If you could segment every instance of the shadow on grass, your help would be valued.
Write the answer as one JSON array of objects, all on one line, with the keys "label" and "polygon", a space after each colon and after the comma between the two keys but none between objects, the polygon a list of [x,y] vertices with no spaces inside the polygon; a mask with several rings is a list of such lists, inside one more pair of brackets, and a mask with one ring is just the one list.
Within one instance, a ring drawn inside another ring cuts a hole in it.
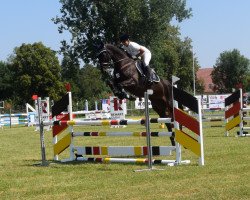
[{"label": "shadow on grass", "polygon": [[[74,165],[72,166],[79,165],[87,165],[91,164],[96,165],[104,165],[102,166],[109,165],[117,165],[132,166],[147,167],[148,165],[148,163],[147,162],[143,163],[136,163],[130,162],[132,163],[112,162],[114,163],[108,162],[104,162],[86,161],[78,161],[74,160],[74,161],[63,162],[51,160],[48,160],[43,163],[42,162],[41,160],[37,160],[33,159],[35,160],[25,160],[25,162],[33,162],[30,164],[24,164],[21,166],[36,167],[46,167],[58,165],[58,166],[62,165],[60,166],[66,165],[64,166]],[[157,164],[153,164],[153,166],[161,166],[170,167],[166,164],[158,163]],[[191,164],[190,162],[189,166]]]}]

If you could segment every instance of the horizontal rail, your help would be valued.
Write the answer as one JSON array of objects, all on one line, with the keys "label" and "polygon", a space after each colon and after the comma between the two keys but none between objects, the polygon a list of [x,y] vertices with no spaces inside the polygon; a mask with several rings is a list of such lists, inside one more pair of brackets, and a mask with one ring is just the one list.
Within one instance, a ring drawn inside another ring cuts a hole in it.
[{"label": "horizontal rail", "polygon": [[[119,156],[143,156],[148,155],[147,148],[147,146],[87,146],[83,147],[73,147],[73,151],[77,153],[75,154],[82,155],[100,155]],[[172,155],[172,151],[175,151],[177,147],[173,146],[152,146],[151,149],[152,155]]]},{"label": "horizontal rail", "polygon": [[[134,163],[143,164],[148,163],[148,159],[140,158],[136,159],[132,158],[99,158],[81,157],[77,157],[76,160],[79,161],[89,162],[106,163]],[[153,159],[152,162],[154,164],[166,164],[170,166],[178,165],[177,164],[175,160],[161,160]],[[190,160],[184,160],[180,162],[183,164],[189,164],[190,162]]]},{"label": "horizontal rail", "polygon": [[[75,132],[71,135],[73,135],[73,137],[84,136],[115,136],[129,136],[146,137],[146,132]],[[171,137],[173,133],[174,132],[152,132],[149,134],[153,137],[157,137],[166,136]]]},{"label": "horizontal rail", "polygon": [[[87,121],[73,121],[75,120],[67,121],[44,121],[43,124],[45,126],[51,125],[49,126],[58,125],[100,125],[104,126],[119,125],[144,125],[145,123],[145,119],[135,120],[127,119],[129,120],[105,120]],[[150,123],[172,123],[172,122],[171,118],[151,118],[150,121]]]}]

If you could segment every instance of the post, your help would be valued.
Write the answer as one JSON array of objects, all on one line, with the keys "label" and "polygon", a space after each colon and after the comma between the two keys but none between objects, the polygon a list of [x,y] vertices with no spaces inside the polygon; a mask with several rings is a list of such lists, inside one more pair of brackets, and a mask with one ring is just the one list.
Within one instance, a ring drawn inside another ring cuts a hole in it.
[{"label": "post", "polygon": [[11,109],[10,107],[9,110],[9,125],[11,129],[12,125],[12,120],[11,113],[12,115]]},{"label": "post", "polygon": [[149,111],[148,100],[149,100],[148,96],[153,94],[153,90],[147,90],[145,93],[144,91],[145,108],[145,118],[146,132],[147,146],[148,162],[148,169],[136,170],[134,171],[136,172],[149,171],[158,170],[162,170],[164,169],[153,168],[152,163],[152,157],[151,140],[150,124]]},{"label": "post", "polygon": [[[181,164],[182,156],[181,146],[176,140],[175,144],[176,148],[176,164],[179,165]],[[174,125],[175,129],[179,129],[179,124],[178,122],[174,120]],[[178,108],[178,102],[173,99],[173,102],[174,108]],[[176,86],[171,86],[174,87]]]},{"label": "post", "polygon": [[239,90],[240,90],[240,99],[239,97],[240,106],[239,117],[240,115],[241,119],[239,126],[240,128],[239,132],[239,136],[241,136],[242,138],[244,131],[243,127],[244,129],[243,117],[243,95],[241,87]]},{"label": "post", "polygon": [[193,93],[194,97],[196,93],[195,90],[196,90],[195,85],[195,68],[194,55],[193,49],[192,47],[192,52],[193,66]]},{"label": "post", "polygon": [[88,100],[85,100],[85,106],[84,110],[86,111],[90,110],[88,108]]},{"label": "post", "polygon": [[[174,108],[178,108],[178,102],[174,100],[173,87],[177,87],[176,82],[177,82],[181,79],[175,76],[172,76],[172,93],[173,109],[173,115],[174,113]],[[177,165],[181,164],[182,156],[181,145],[176,141],[175,140],[176,152],[176,163]],[[175,129],[179,129],[179,124],[178,122],[174,120],[174,125]],[[174,115],[173,117],[175,118]]]},{"label": "post", "polygon": [[98,104],[96,100],[95,103],[95,111],[98,111]]},{"label": "post", "polygon": [[203,167],[204,163],[204,151],[203,136],[202,121],[201,103],[201,101],[202,100],[198,99],[198,120],[200,125],[199,126],[199,132],[200,134],[198,138],[198,142],[200,143],[201,154],[199,160],[199,165],[202,165]]},{"label": "post", "polygon": [[145,122],[146,128],[147,142],[148,164],[148,169],[152,170],[152,156],[151,141],[150,124],[149,115],[148,96],[154,93],[153,92],[152,90],[146,90],[148,91],[144,92],[145,106]]},{"label": "post", "polygon": [[[68,91],[69,103],[68,107],[67,111],[68,109],[69,119],[70,121],[73,120],[73,110],[72,106],[73,104],[72,99],[72,95],[71,91]],[[71,138],[70,151],[70,159],[68,160],[72,161],[74,160],[74,156],[75,156],[73,149],[73,135],[74,129],[72,125],[70,127],[69,125],[69,130],[71,134]]]},{"label": "post", "polygon": [[41,97],[39,97],[38,100],[38,117],[40,132],[40,137],[41,153],[42,161],[41,165],[44,166],[46,166],[47,165],[46,158],[45,146],[44,137],[44,129],[42,117],[42,110],[41,101]]}]

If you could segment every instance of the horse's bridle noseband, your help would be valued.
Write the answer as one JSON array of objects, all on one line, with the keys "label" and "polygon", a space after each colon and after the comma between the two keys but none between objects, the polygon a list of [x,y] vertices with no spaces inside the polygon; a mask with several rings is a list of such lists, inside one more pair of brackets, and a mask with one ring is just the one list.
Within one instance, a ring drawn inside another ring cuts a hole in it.
[{"label": "horse's bridle noseband", "polygon": [[98,53],[97,57],[98,57],[102,54],[106,52],[108,54],[109,58],[109,62],[105,62],[99,64],[104,67],[109,66],[113,64],[112,59],[109,52],[108,51],[105,47]]},{"label": "horse's bridle noseband", "polygon": [[123,58],[117,61],[113,61],[109,52],[104,45],[104,48],[98,53],[97,57],[98,57],[105,52],[108,54],[109,58],[109,62],[104,62],[99,64],[104,67],[113,65],[129,58],[125,57],[127,58]]}]

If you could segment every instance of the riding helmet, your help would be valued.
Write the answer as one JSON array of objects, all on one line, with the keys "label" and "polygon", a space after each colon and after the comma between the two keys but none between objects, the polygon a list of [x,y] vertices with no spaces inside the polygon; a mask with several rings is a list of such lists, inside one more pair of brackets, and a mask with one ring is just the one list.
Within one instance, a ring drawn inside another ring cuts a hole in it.
[{"label": "riding helmet", "polygon": [[128,34],[124,34],[120,36],[120,40],[121,42],[125,41],[129,39],[129,35]]}]

